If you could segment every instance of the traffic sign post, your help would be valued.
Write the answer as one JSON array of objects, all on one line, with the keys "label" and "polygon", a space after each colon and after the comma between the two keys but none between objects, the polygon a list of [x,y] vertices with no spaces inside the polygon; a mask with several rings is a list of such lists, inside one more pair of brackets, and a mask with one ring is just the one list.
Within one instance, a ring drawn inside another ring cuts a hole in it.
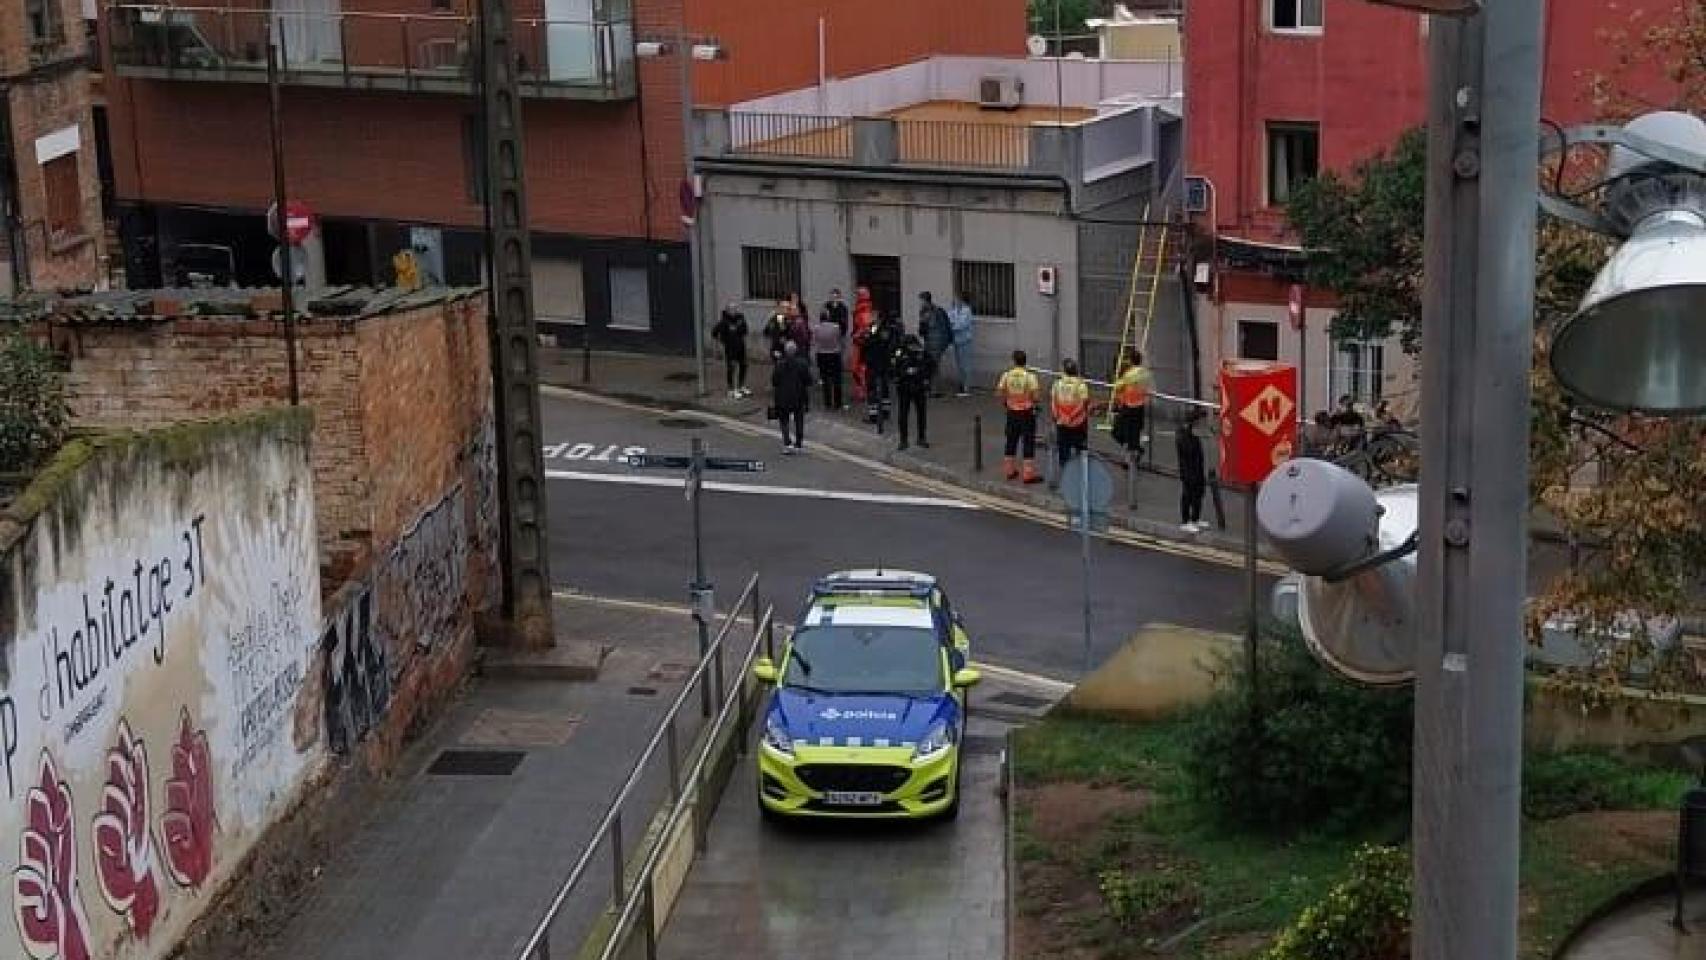
[{"label": "traffic sign post", "polygon": [[[704,565],[701,506],[704,473],[708,471],[763,472],[767,465],[762,461],[707,456],[704,442],[696,437],[692,440],[690,455],[640,454],[625,459],[631,469],[686,470],[685,495],[691,504],[694,574],[689,590],[691,609],[697,628],[700,659],[709,651],[709,628],[715,614],[714,587],[707,577]],[[724,694],[724,678],[721,654],[713,665],[714,686],[701,684],[701,702],[703,717],[712,716],[713,693],[719,704]]]},{"label": "traffic sign post", "polygon": [[1084,670],[1087,675],[1093,665],[1092,643],[1091,532],[1107,529],[1108,508],[1113,492],[1113,481],[1106,467],[1095,461],[1086,448],[1063,468],[1060,492],[1072,511],[1073,525],[1081,534]]},{"label": "traffic sign post", "polygon": [[1220,378],[1221,405],[1220,465],[1222,478],[1246,486],[1244,559],[1247,585],[1246,664],[1249,676],[1251,723],[1260,721],[1260,693],[1258,653],[1261,598],[1257,566],[1257,497],[1261,484],[1278,464],[1291,458],[1296,447],[1297,421],[1296,368],[1289,364],[1253,361],[1227,361],[1222,367]]}]

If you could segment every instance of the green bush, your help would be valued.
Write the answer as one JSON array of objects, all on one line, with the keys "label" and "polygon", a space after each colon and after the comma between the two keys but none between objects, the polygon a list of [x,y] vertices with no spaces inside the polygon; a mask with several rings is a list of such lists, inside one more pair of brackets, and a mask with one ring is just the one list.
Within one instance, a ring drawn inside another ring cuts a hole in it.
[{"label": "green bush", "polygon": [[1550,819],[1597,810],[1674,809],[1689,786],[1689,779],[1682,773],[1597,751],[1573,751],[1530,756],[1526,759],[1523,774],[1523,811],[1528,818]]},{"label": "green bush", "polygon": [[64,438],[69,416],[64,397],[64,386],[51,352],[16,330],[10,332],[0,331],[0,473],[26,471],[36,466],[59,447]]},{"label": "green bush", "polygon": [[1250,680],[1241,665],[1234,667],[1220,692],[1187,719],[1182,765],[1191,799],[1203,812],[1228,825],[1284,833],[1313,828],[1332,830],[1363,829],[1408,817],[1410,784],[1411,698],[1408,692],[1368,689],[1337,678],[1316,661],[1295,632],[1276,627],[1265,634],[1260,654],[1260,721],[1253,723],[1249,707]]},{"label": "green bush", "polygon": [[1322,901],[1305,909],[1298,919],[1282,933],[1262,960],[1403,960],[1409,956],[1410,914],[1410,868],[1407,854],[1398,848],[1364,845],[1354,855],[1348,876],[1332,888]]},{"label": "green bush", "polygon": [[1110,868],[1098,872],[1098,887],[1108,916],[1122,929],[1130,930],[1140,925],[1147,917],[1187,907],[1196,902],[1201,894],[1189,880],[1175,873],[1151,871],[1136,873],[1120,868]]}]

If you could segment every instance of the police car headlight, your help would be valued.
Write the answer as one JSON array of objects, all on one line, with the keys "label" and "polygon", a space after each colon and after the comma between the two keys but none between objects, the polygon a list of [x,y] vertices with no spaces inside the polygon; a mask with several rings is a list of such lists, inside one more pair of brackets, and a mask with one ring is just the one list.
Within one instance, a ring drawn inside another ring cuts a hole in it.
[{"label": "police car headlight", "polygon": [[946,721],[940,721],[933,725],[920,741],[915,749],[913,760],[919,762],[935,759],[955,745],[956,729]]},{"label": "police car headlight", "polygon": [[785,756],[792,757],[794,752],[793,741],[776,716],[772,716],[767,719],[763,740],[764,745],[774,751]]}]

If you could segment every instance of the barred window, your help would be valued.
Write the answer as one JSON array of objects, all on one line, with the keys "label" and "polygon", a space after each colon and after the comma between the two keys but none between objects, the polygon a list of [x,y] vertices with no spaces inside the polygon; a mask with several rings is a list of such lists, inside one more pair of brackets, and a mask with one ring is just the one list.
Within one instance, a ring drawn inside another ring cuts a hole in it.
[{"label": "barred window", "polygon": [[46,198],[46,220],[51,234],[57,238],[80,236],[85,232],[77,152],[70,152],[41,165]]},{"label": "barred window", "polygon": [[746,295],[749,300],[779,301],[800,290],[800,255],[798,250],[756,247],[742,247]]},{"label": "barred window", "polygon": [[1014,268],[1011,263],[956,261],[954,263],[954,278],[955,290],[978,316],[1002,318],[1016,317]]}]

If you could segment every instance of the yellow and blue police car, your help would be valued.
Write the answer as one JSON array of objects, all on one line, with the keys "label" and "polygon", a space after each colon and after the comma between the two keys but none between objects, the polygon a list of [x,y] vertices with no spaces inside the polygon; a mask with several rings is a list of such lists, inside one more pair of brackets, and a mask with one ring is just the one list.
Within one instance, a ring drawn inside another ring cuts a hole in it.
[{"label": "yellow and blue police car", "polygon": [[766,817],[837,817],[952,818],[958,811],[960,744],[965,730],[967,692],[981,677],[969,664],[969,636],[935,577],[913,571],[875,570],[839,571],[815,582],[807,609],[776,662],[761,658],[753,669],[758,679],[774,686],[763,714],[762,742],[757,754],[759,802]]}]

